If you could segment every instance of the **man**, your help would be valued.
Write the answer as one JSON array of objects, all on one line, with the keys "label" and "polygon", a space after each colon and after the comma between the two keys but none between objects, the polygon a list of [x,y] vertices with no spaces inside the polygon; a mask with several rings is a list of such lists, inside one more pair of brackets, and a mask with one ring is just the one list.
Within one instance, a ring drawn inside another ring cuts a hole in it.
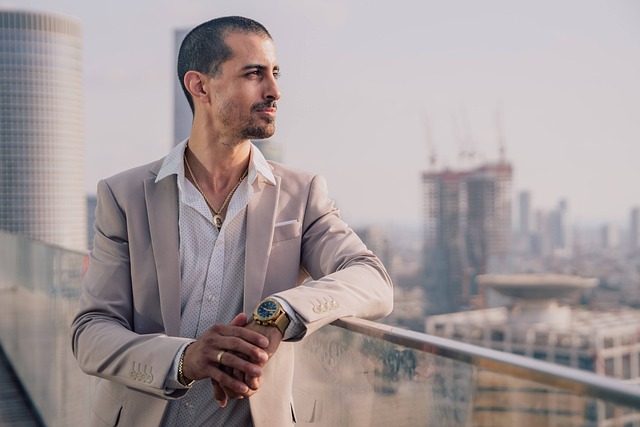
[{"label": "man", "polygon": [[178,57],[178,76],[194,114],[191,136],[159,161],[118,174],[99,183],[95,227],[96,233],[78,313],[71,327],[73,351],[83,371],[101,378],[94,398],[92,426],[151,426],[156,425],[285,426],[295,421],[291,397],[294,341],[343,316],[375,318],[388,314],[392,306],[392,284],[382,264],[344,223],[328,197],[324,178],[267,162],[250,140],[270,137],[275,132],[279,70],[270,33],[259,23],[242,17],[224,17],[201,24],[185,37]]}]

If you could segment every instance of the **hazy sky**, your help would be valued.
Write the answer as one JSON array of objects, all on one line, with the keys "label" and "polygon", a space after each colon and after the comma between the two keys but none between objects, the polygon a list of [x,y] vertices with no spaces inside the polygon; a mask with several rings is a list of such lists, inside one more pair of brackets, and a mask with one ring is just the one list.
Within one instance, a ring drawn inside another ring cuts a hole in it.
[{"label": "hazy sky", "polygon": [[330,191],[348,221],[355,225],[371,223],[418,223],[421,213],[420,172],[428,167],[427,122],[430,126],[439,165],[460,166],[461,135],[468,135],[474,149],[486,160],[498,159],[497,111],[499,107],[507,155],[514,165],[514,191],[531,190],[535,207],[550,209],[563,197],[568,199],[572,217],[583,222],[626,221],[632,206],[640,205],[640,2],[633,0],[549,0],[525,2],[501,1],[450,1],[284,0],[264,1],[114,0],[99,3],[80,0],[0,0],[3,7],[59,12],[79,18],[83,31],[86,120],[86,190],[93,193],[98,179],[161,157],[171,148],[173,135],[174,29],[194,26],[213,17],[234,14],[251,17],[263,23],[273,34],[282,71],[276,138],[284,144],[285,163],[326,175]]}]

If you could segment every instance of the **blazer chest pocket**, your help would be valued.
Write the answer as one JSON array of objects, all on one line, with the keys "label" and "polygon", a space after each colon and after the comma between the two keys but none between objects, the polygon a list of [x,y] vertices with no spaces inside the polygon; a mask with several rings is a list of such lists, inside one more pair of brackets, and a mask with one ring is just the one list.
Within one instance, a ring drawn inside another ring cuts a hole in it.
[{"label": "blazer chest pocket", "polygon": [[293,239],[299,237],[301,232],[301,223],[297,220],[292,220],[276,223],[274,227],[274,231],[272,243],[274,246],[281,242]]}]

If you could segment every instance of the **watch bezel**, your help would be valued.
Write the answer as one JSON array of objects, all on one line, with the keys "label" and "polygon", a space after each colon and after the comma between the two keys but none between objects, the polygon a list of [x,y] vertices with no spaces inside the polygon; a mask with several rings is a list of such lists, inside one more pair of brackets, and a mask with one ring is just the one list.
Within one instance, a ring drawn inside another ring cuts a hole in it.
[{"label": "watch bezel", "polygon": [[[276,299],[272,298],[266,298],[258,304],[254,311],[254,317],[257,321],[266,322],[272,321],[278,318],[280,314],[284,311],[280,303]],[[276,306],[276,310],[270,316],[266,317],[260,314],[260,310],[266,303],[274,303]]]}]

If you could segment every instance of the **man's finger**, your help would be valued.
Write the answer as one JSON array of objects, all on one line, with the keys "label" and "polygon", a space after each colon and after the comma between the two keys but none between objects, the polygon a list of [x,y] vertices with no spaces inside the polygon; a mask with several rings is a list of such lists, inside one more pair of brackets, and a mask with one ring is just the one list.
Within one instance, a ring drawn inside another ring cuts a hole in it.
[{"label": "man's finger", "polygon": [[[211,333],[214,335],[219,335],[227,337],[236,337],[261,348],[266,348],[269,344],[269,340],[263,335],[253,330],[243,327],[245,325],[236,325],[214,324],[207,332]],[[239,319],[237,320],[243,319],[237,317],[233,320]]]},{"label": "man's finger", "polygon": [[226,406],[227,402],[227,396],[225,392],[221,386],[220,387],[219,383],[212,379],[212,382],[214,394],[214,398],[220,407],[223,408]]},{"label": "man's finger", "polygon": [[247,322],[247,315],[244,313],[239,313],[230,323],[231,326],[244,326]]}]

